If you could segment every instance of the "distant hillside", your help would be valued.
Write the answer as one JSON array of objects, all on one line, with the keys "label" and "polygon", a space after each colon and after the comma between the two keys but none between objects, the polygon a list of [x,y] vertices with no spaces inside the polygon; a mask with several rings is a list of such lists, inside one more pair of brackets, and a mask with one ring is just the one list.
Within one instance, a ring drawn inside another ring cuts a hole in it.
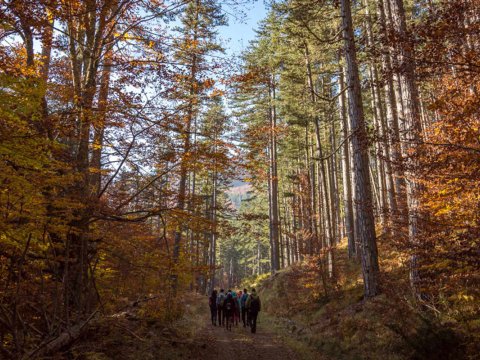
[{"label": "distant hillside", "polygon": [[238,186],[234,186],[228,189],[226,192],[233,205],[235,209],[239,209],[241,204],[242,200],[248,198],[249,194],[248,194],[251,190],[252,188],[250,184],[245,183],[238,181],[237,182]]},{"label": "distant hillside", "polygon": [[232,180],[230,184],[230,187],[233,188],[239,187],[247,184],[247,183],[241,180]]}]

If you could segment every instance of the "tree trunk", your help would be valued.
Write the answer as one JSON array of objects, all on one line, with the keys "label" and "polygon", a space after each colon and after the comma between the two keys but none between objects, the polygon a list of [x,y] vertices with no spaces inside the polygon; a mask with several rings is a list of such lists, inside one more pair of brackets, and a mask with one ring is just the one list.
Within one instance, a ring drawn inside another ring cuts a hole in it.
[{"label": "tree trunk", "polygon": [[[209,255],[210,275],[211,273],[209,288],[211,292],[214,289],[215,285],[215,277],[216,255],[216,251],[217,231],[216,227],[217,215],[217,167],[216,160],[214,160],[215,164],[214,169],[212,176],[212,204],[211,215],[212,227],[210,243],[210,257]],[[215,130],[214,143],[214,152],[216,155],[217,149],[217,134]]]},{"label": "tree trunk", "polygon": [[[398,199],[404,195],[404,187],[403,172],[400,165],[401,161],[401,155],[400,140],[397,104],[395,98],[395,91],[392,71],[391,53],[388,46],[382,46],[382,66],[384,90],[386,98],[386,121],[389,130],[385,132],[390,149],[390,156],[387,162],[387,174],[391,175],[388,177],[389,185],[392,190],[389,194],[389,204],[391,211],[391,215],[395,218],[398,214]],[[380,29],[382,34],[386,34],[387,30],[387,21],[384,4],[383,0],[378,0],[378,9]]]},{"label": "tree trunk", "polygon": [[[416,147],[420,145],[422,141],[421,121],[418,92],[415,76],[413,44],[408,33],[407,28],[405,12],[403,4],[403,0],[389,0],[391,8],[393,24],[397,37],[399,41],[397,45],[398,66],[397,73],[400,84],[403,107],[402,135],[402,139],[403,144],[402,149],[405,160],[406,170],[405,174],[406,182],[408,214],[408,226],[409,240],[413,247],[419,246],[419,238],[421,231],[420,224],[419,205],[419,198],[422,191],[422,186],[416,179],[416,173],[418,170],[418,160],[415,154]],[[418,297],[419,293],[418,287],[420,279],[418,267],[418,256],[415,252],[411,257],[410,270],[410,279],[413,291]]]},{"label": "tree trunk", "polygon": [[272,264],[272,272],[275,272],[279,270],[280,263],[279,258],[279,220],[278,197],[278,181],[277,158],[277,138],[276,133],[277,129],[276,101],[276,87],[274,74],[272,75],[269,89],[270,91],[270,170],[271,211],[271,216],[270,220],[271,224],[272,252],[273,259]]},{"label": "tree trunk", "polygon": [[331,179],[332,203],[334,215],[334,219],[336,232],[335,241],[335,245],[339,242],[342,236],[341,228],[340,209],[340,199],[338,177],[338,171],[337,154],[336,131],[335,122],[333,118],[331,120],[330,134],[331,156]]},{"label": "tree trunk", "polygon": [[[318,183],[323,185],[323,191],[325,207],[325,211],[322,211],[322,201],[319,200],[319,212],[320,214],[324,213],[326,217],[326,229],[327,227],[326,235],[327,257],[328,268],[330,276],[333,276],[333,270],[332,247],[334,240],[334,234],[332,222],[332,214],[330,210],[330,206],[331,202],[327,176],[327,171],[324,163],[322,147],[320,122],[319,117],[315,116],[314,118],[315,130],[320,169]],[[307,71],[307,77],[312,103],[316,104],[316,98],[311,68],[308,44],[304,42]]]},{"label": "tree trunk", "polygon": [[344,77],[344,73],[343,69],[340,69],[339,83],[339,91],[341,91],[341,95],[339,97],[340,114],[342,122],[342,132],[343,136],[342,157],[344,203],[345,221],[345,230],[348,242],[348,252],[349,258],[353,258],[356,252],[354,224],[353,201],[351,175],[349,143],[350,143],[349,134],[348,121],[347,117],[346,104]]},{"label": "tree trunk", "polygon": [[[187,156],[191,150],[191,129],[196,110],[194,102],[198,92],[197,79],[197,63],[198,59],[195,51],[192,51],[192,54],[189,78],[190,83],[189,96],[189,102],[185,118],[185,122],[182,127],[181,136],[183,139],[183,155],[180,164],[180,175],[178,193],[176,208],[181,213],[185,210],[187,190],[187,180],[189,164],[189,159],[185,157]],[[175,265],[179,264],[183,231],[184,227],[182,223],[177,224],[174,236],[173,261]],[[196,21],[194,25],[194,32],[192,44],[196,45],[198,37],[199,1],[196,1]],[[172,288],[176,293],[178,277],[178,274],[175,272],[172,276]]]},{"label": "tree trunk", "polygon": [[378,274],[379,270],[373,210],[372,192],[369,174],[368,143],[364,117],[360,83],[356,54],[353,26],[352,21],[350,0],[341,0],[341,9],[345,54],[347,69],[347,79],[351,129],[352,129],[352,143],[354,151],[353,157],[354,161],[355,183],[356,200],[358,203],[358,222],[361,230],[358,236],[360,241],[362,268],[364,281],[365,297],[372,297],[378,294]]},{"label": "tree trunk", "polygon": [[[108,98],[112,63],[112,49],[109,49],[105,55],[102,75],[98,99],[98,117],[94,123],[94,136],[91,165],[93,172],[91,176],[91,185],[93,194],[100,197],[101,189],[101,158],[103,146]],[[110,41],[114,41],[112,37]]]}]

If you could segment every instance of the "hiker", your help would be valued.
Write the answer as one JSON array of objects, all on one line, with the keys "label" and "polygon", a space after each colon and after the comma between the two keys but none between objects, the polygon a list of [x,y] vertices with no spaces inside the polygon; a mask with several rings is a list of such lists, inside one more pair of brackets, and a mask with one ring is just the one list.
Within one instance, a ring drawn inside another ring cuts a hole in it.
[{"label": "hiker", "polygon": [[235,304],[235,307],[233,313],[233,323],[236,325],[234,326],[238,326],[238,319],[237,315],[238,309],[238,296],[236,292],[234,291],[232,291],[232,298]]},{"label": "hiker", "polygon": [[234,320],[234,319],[236,300],[234,300],[233,296],[231,291],[229,291],[226,298],[224,302],[224,315],[226,320],[225,325],[226,323],[226,328],[227,330],[231,330],[232,324]]},{"label": "hiker", "polygon": [[[226,312],[224,307],[223,314],[223,320],[222,320],[225,327],[226,321]],[[228,289],[225,295],[225,302],[227,298],[230,293],[231,296],[232,290],[230,289]]]},{"label": "hiker", "polygon": [[256,292],[255,288],[252,288],[251,293],[246,302],[246,308],[248,309],[249,315],[250,324],[252,333],[256,333],[256,324],[259,311],[260,313],[261,307],[261,303],[260,298]]},{"label": "hiker", "polygon": [[217,291],[214,289],[212,292],[210,297],[209,298],[209,305],[211,313],[211,317],[212,325],[216,326],[217,312]]},{"label": "hiker", "polygon": [[225,298],[226,297],[224,291],[224,289],[221,289],[219,294],[216,300],[217,307],[218,319],[219,326],[225,325],[224,322],[224,313],[223,309]]},{"label": "hiker", "polygon": [[241,303],[241,299],[243,295],[242,290],[238,291],[237,299],[236,310],[235,316],[236,316],[237,322],[238,324],[241,320],[241,310],[242,308]]},{"label": "hiker", "polygon": [[247,308],[246,310],[246,302],[249,296],[249,295],[246,288],[245,290],[244,288],[242,296],[240,300],[241,310],[241,314],[243,325],[243,327],[250,326],[249,321]]}]

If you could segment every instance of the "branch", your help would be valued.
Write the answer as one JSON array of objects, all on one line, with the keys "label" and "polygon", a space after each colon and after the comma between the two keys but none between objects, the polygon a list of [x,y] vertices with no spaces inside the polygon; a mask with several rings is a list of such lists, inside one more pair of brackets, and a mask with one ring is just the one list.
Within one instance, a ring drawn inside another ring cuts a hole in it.
[{"label": "branch", "polygon": [[344,144],[347,141],[353,136],[353,132],[350,134],[344,139],[341,142],[337,147],[335,150],[334,150],[329,154],[321,158],[315,157],[313,158],[318,161],[322,161],[327,160],[339,151],[340,149]]},{"label": "branch", "polygon": [[417,145],[427,145],[436,146],[447,147],[451,147],[464,150],[467,151],[476,153],[480,153],[480,149],[478,148],[471,147],[458,144],[446,143],[442,143],[426,142],[422,141],[418,142],[406,141],[400,141],[403,143]]},{"label": "branch", "polygon": [[116,212],[117,211],[124,206],[128,204],[139,195],[144,191],[150,187],[153,183],[165,175],[169,173],[172,169],[178,165],[178,163],[177,163],[160,174],[156,176],[143,187],[140,189],[134,194],[129,198],[115,208]]},{"label": "branch", "polygon": [[83,330],[87,324],[91,321],[98,312],[98,310],[96,310],[83,322],[72,327],[68,329],[57,337],[49,341],[45,342],[31,352],[22,357],[21,359],[24,360],[42,356],[53,353],[65,347],[73,342],[77,339],[83,334]]}]

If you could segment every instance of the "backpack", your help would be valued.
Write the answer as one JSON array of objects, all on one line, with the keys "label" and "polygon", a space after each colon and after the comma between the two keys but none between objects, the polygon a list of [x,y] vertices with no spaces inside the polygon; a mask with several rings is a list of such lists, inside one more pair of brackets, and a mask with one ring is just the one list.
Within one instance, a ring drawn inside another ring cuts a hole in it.
[{"label": "backpack", "polygon": [[241,300],[241,306],[244,307],[245,307],[246,303],[247,300],[249,295],[245,293],[245,294],[242,295]]},{"label": "backpack", "polygon": [[223,307],[225,299],[225,296],[222,292],[217,299],[217,304],[219,307]]},{"label": "backpack", "polygon": [[257,296],[251,298],[250,307],[250,311],[253,312],[259,312],[260,308],[260,304],[259,297]]},{"label": "backpack", "polygon": [[227,301],[225,307],[226,310],[228,311],[232,310],[232,301],[230,300],[231,301]]}]

